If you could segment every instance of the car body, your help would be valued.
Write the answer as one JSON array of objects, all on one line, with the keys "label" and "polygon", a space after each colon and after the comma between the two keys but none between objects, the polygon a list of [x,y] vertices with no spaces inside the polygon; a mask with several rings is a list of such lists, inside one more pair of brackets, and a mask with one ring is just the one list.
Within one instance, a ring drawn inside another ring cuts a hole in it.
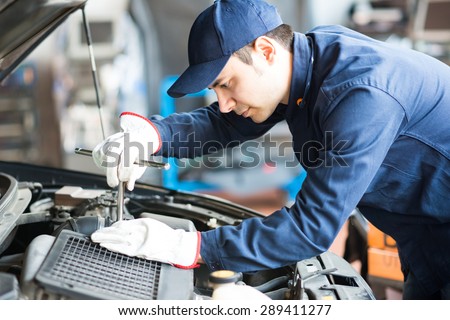
[{"label": "car body", "polygon": [[[90,236],[95,230],[113,224],[118,218],[118,190],[109,188],[103,175],[25,163],[0,161],[0,299],[149,299],[154,300],[179,299],[208,300],[213,296],[209,281],[210,272],[206,264],[194,269],[180,269],[168,264],[131,257],[109,251],[90,241]],[[361,276],[342,258],[330,252],[275,270],[267,270],[246,274],[240,274],[239,284],[249,286],[272,299],[283,300],[329,299],[375,299],[371,289]],[[137,183],[133,192],[125,192],[124,209],[124,219],[150,217],[160,220],[172,227],[193,231],[204,231],[227,225],[238,225],[242,220],[255,217],[265,217],[261,213],[216,197],[170,189],[146,183]],[[87,1],[58,1],[12,0],[0,5],[0,81],[10,76],[28,54],[35,48],[72,13],[83,8]]]}]

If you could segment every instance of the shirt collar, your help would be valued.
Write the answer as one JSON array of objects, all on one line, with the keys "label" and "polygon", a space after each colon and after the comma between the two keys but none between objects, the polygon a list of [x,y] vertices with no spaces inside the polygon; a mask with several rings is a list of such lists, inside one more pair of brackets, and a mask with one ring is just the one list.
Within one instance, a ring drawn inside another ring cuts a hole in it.
[{"label": "shirt collar", "polygon": [[302,108],[304,104],[301,104],[302,99],[305,97],[309,88],[309,84],[311,80],[313,64],[313,59],[312,45],[309,39],[306,35],[299,33],[294,33],[293,50],[293,67],[291,85],[288,105],[291,107],[296,107],[301,106]]}]

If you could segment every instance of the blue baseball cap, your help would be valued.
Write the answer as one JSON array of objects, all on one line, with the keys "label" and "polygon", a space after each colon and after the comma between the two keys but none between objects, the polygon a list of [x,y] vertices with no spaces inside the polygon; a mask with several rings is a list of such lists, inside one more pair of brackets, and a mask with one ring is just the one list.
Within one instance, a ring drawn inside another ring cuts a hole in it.
[{"label": "blue baseball cap", "polygon": [[170,96],[176,98],[203,90],[215,80],[233,53],[263,35],[279,26],[283,23],[281,18],[275,7],[261,0],[217,0],[198,16],[191,29],[188,42],[188,50],[189,66],[167,91]]}]

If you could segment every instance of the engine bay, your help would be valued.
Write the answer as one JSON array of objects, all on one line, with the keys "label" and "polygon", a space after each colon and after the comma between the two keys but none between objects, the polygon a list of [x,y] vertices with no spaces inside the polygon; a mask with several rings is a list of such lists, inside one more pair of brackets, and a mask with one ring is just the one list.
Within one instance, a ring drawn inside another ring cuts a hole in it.
[{"label": "engine bay", "polygon": [[[212,289],[208,280],[210,272],[206,264],[194,269],[180,269],[168,264],[131,257],[109,251],[90,241],[90,235],[96,230],[110,225],[117,220],[117,191],[106,187],[101,177],[67,171],[47,172],[42,167],[11,165],[7,173],[0,173],[0,299],[43,299],[48,300],[71,299],[140,299],[157,300],[172,299],[204,300],[211,299]],[[280,300],[303,299],[375,299],[370,288],[356,271],[343,259],[329,252],[279,269],[240,274],[239,285],[251,286],[271,299]],[[225,225],[236,225],[246,218],[258,216],[258,213],[224,200],[208,196],[171,190],[155,186],[141,184],[131,193],[126,193],[124,203],[124,219],[135,219],[150,217],[161,221],[176,229],[181,228],[188,231],[205,231]],[[36,180],[29,180],[29,173]]]}]

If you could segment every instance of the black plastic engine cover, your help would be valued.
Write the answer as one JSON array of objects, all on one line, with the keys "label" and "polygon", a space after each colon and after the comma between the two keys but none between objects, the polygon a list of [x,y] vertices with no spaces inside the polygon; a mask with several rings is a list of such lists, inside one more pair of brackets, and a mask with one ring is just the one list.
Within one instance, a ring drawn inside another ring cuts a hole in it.
[{"label": "black plastic engine cover", "polygon": [[291,299],[310,300],[375,300],[375,297],[370,287],[362,277],[347,261],[333,253],[326,252],[316,257],[303,260],[297,263],[294,278],[294,284],[291,295]]}]

